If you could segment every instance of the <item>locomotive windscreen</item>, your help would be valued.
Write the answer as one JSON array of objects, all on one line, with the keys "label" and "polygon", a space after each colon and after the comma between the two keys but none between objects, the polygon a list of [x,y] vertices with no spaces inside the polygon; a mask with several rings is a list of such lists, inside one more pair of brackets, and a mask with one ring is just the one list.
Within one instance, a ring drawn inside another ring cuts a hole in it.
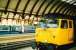
[{"label": "locomotive windscreen", "polygon": [[47,25],[48,28],[57,28],[58,26],[58,20],[48,20]]},{"label": "locomotive windscreen", "polygon": [[58,25],[58,20],[49,19],[51,20],[47,20],[39,22],[39,27],[43,28],[47,28],[45,27],[50,28],[57,28],[59,24]]}]

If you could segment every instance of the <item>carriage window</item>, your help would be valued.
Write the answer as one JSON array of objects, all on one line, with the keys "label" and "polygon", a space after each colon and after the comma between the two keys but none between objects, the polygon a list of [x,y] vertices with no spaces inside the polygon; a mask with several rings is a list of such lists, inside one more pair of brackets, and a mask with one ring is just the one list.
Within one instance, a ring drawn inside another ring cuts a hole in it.
[{"label": "carriage window", "polygon": [[68,24],[67,20],[62,20],[61,23],[61,28],[68,28]]},{"label": "carriage window", "polygon": [[72,28],[72,21],[69,21],[69,28]]}]

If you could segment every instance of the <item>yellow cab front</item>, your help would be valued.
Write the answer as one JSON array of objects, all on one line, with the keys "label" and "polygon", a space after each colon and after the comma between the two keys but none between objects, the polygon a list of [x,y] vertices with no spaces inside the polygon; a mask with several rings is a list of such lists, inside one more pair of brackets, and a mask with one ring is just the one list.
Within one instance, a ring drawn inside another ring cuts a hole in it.
[{"label": "yellow cab front", "polygon": [[69,19],[52,19],[48,20],[42,21],[39,23],[39,25],[36,29],[35,39],[37,43],[46,43],[50,44],[63,45],[71,43],[73,43],[73,21]]}]

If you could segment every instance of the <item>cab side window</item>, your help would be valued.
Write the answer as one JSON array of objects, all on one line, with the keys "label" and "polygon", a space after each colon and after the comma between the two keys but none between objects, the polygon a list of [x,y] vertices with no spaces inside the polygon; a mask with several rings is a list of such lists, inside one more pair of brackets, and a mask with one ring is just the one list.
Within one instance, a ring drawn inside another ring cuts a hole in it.
[{"label": "cab side window", "polygon": [[68,28],[68,21],[66,20],[61,20],[61,28]]},{"label": "cab side window", "polygon": [[69,28],[72,28],[72,21],[69,21]]}]

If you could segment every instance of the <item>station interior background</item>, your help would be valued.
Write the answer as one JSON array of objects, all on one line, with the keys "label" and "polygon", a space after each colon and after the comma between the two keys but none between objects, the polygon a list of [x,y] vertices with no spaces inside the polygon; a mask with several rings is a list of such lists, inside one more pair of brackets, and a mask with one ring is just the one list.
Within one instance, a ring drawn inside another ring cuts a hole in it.
[{"label": "station interior background", "polygon": [[22,34],[29,33],[35,33],[35,31],[36,27],[35,27],[43,17],[44,15],[49,13],[54,14],[61,14],[74,17],[76,16],[76,0],[0,0],[0,36],[4,34],[20,34],[24,33]]}]

